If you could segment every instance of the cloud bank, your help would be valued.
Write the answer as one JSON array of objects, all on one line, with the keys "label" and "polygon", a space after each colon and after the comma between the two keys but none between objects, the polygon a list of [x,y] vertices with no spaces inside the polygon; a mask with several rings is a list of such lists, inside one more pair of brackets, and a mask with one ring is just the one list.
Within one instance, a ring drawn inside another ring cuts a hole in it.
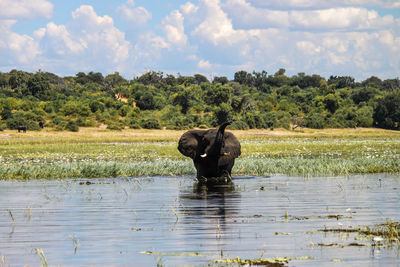
[{"label": "cloud bank", "polygon": [[[335,0],[331,1],[315,0],[302,1],[294,0],[272,1],[244,0],[209,0],[189,1],[158,19],[147,9],[137,5],[131,0],[113,10],[107,15],[98,15],[95,6],[81,5],[72,12],[69,21],[57,25],[52,19],[54,4],[45,0],[35,1],[35,5],[25,0],[16,1],[2,0],[0,5],[0,53],[2,60],[1,70],[8,71],[12,68],[20,68],[32,71],[40,69],[64,75],[72,75],[80,71],[99,71],[106,74],[118,71],[129,78],[150,69],[171,73],[217,75],[226,75],[230,77],[238,70],[257,71],[265,70],[272,74],[280,68],[286,68],[288,75],[300,72],[317,73],[327,77],[331,75],[350,75],[359,80],[375,75],[385,78],[398,77],[400,68],[400,18],[393,15],[381,15],[377,7],[385,9],[400,8],[398,1],[352,0]],[[19,19],[33,19],[38,17],[45,18],[50,21],[29,35],[18,34],[12,30]],[[124,32],[116,26],[114,15],[119,17],[129,31]]]}]

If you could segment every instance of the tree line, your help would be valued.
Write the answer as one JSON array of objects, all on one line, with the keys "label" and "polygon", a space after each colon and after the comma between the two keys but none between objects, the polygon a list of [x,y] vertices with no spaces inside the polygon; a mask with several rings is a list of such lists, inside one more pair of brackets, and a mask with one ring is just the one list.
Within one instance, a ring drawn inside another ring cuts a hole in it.
[{"label": "tree line", "polygon": [[188,76],[166,74],[162,72],[150,71],[129,81],[116,72],[105,77],[100,72],[78,73],[74,76],[61,77],[52,73],[40,71],[33,73],[13,69],[7,73],[0,73],[0,129],[16,129],[20,126],[25,126],[30,130],[40,130],[39,122],[45,122],[45,127],[53,127],[58,130],[76,131],[81,127],[93,127],[105,124],[108,129],[118,130],[127,127],[135,129],[141,128],[152,129],[185,129],[197,127],[204,128],[213,127],[225,121],[232,121],[231,129],[267,128],[272,129],[280,127],[291,129],[298,127],[322,128],[376,127],[399,130],[400,126],[400,82],[399,78],[382,80],[374,76],[358,83],[352,76],[331,76],[327,79],[316,74],[310,75],[302,73],[289,77],[285,75],[285,69],[279,69],[276,73],[237,71],[232,81],[224,76],[213,77],[211,81],[203,75],[199,74]]}]

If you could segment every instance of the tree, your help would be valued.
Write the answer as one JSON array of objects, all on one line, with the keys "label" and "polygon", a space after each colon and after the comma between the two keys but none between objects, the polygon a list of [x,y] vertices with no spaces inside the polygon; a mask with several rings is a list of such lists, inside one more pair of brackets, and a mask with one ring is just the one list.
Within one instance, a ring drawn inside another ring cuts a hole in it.
[{"label": "tree", "polygon": [[323,101],[327,110],[333,114],[339,108],[341,99],[340,98],[338,95],[334,94],[328,94],[328,95],[324,97]]},{"label": "tree", "polygon": [[207,87],[205,91],[205,100],[207,104],[214,106],[218,106],[222,103],[230,103],[230,101],[233,95],[233,89],[229,85],[225,85],[217,84],[216,85],[212,85]]},{"label": "tree", "polygon": [[355,84],[355,80],[353,77],[349,76],[330,76],[328,80],[328,85],[334,84],[333,85],[338,89],[348,87],[353,87]]},{"label": "tree", "polygon": [[310,113],[306,118],[306,127],[318,129],[323,129],[325,126],[325,117],[320,113]]},{"label": "tree", "polygon": [[320,85],[321,80],[323,79],[320,75],[314,74],[310,76],[311,75],[305,75],[305,73],[301,72],[296,76],[292,77],[292,81],[291,85],[296,85],[303,89],[305,88],[312,87],[319,87]]},{"label": "tree", "polygon": [[377,89],[367,86],[369,87],[362,88],[358,88],[352,92],[351,98],[354,102],[357,105],[363,102],[367,103],[370,99],[374,98],[379,92]]},{"label": "tree", "polygon": [[115,87],[123,84],[127,84],[129,82],[118,73],[120,72],[115,72],[114,74],[110,74],[105,77],[104,80],[106,85],[111,88],[115,88]]},{"label": "tree", "polygon": [[383,98],[378,100],[378,102],[373,114],[374,124],[381,128],[392,129],[400,129],[400,91],[397,90],[387,95]]},{"label": "tree", "polygon": [[12,89],[14,89],[18,87],[25,87],[27,82],[29,78],[29,75],[26,73],[22,71],[13,70],[11,71],[10,72],[9,85],[10,85]]},{"label": "tree", "polygon": [[253,76],[249,73],[243,70],[239,71],[234,74],[234,81],[239,83],[242,84],[249,86],[253,86],[254,82],[254,80]]},{"label": "tree", "polygon": [[216,76],[215,78],[214,76],[212,83],[214,84],[221,83],[223,85],[227,84],[229,81],[227,77],[225,76]]},{"label": "tree", "polygon": [[195,74],[194,77],[195,81],[196,79],[196,84],[200,85],[202,83],[209,83],[209,80],[203,75],[199,74]]},{"label": "tree", "polygon": [[145,85],[155,85],[160,83],[163,79],[163,72],[161,72],[149,71],[134,80]]},{"label": "tree", "polygon": [[197,102],[196,99],[194,92],[194,90],[192,90],[192,87],[185,87],[177,93],[173,99],[173,104],[181,106],[182,108],[181,112],[184,114],[186,114],[190,107],[191,107]]},{"label": "tree", "polygon": [[293,115],[291,119],[292,127],[293,132],[296,128],[300,127],[304,127],[305,123],[304,119],[303,118],[296,115]]},{"label": "tree", "polygon": [[361,84],[366,87],[373,87],[379,89],[382,87],[382,80],[379,78],[375,76],[371,76],[371,77],[363,81]]},{"label": "tree", "polygon": [[27,83],[27,88],[30,93],[34,96],[35,96],[39,97],[45,93],[45,92],[50,90],[50,85],[48,81],[44,79],[40,73],[37,73],[30,78],[29,79]]},{"label": "tree", "polygon": [[86,77],[87,77],[88,80],[94,83],[96,83],[102,85],[104,84],[104,79],[103,75],[99,72],[89,72]]},{"label": "tree", "polygon": [[231,106],[225,103],[221,103],[215,110],[214,113],[216,120],[217,124],[219,125],[225,122],[233,120],[232,119],[232,110]]},{"label": "tree", "polygon": [[382,88],[383,90],[391,92],[397,89],[400,89],[400,79],[398,78],[394,79],[388,79],[383,81],[382,84]]}]

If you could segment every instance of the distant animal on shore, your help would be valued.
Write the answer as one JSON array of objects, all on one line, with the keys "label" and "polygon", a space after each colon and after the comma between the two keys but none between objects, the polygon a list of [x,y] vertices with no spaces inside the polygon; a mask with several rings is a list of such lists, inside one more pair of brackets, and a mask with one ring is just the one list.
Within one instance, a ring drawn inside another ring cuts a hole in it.
[{"label": "distant animal on shore", "polygon": [[25,134],[27,130],[27,126],[25,126],[21,125],[17,127],[18,133],[22,131],[23,131]]},{"label": "distant animal on shore", "polygon": [[43,129],[45,124],[45,121],[39,121],[39,127]]},{"label": "distant animal on shore", "polygon": [[218,129],[200,130],[189,130],[182,135],[179,141],[178,150],[185,156],[192,158],[197,172],[197,179],[221,177],[226,175],[230,178],[235,159],[241,155],[241,146],[237,138],[230,132],[225,132],[225,128],[231,123],[227,122],[221,124]]}]

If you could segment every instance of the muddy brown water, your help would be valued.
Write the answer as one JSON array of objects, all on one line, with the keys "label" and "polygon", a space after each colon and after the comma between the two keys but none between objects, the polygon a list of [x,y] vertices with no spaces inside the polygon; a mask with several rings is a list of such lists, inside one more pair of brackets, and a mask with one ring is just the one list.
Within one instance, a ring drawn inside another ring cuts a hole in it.
[{"label": "muddy brown water", "polygon": [[383,223],[389,220],[400,222],[400,175],[367,175],[362,176],[305,178],[280,176],[268,177],[235,177],[233,186],[212,188],[207,191],[194,185],[193,177],[156,177],[15,181],[0,181],[0,265],[11,266],[38,266],[42,264],[37,248],[42,250],[49,266],[153,266],[160,264],[167,266],[207,265],[215,260],[231,258],[251,259],[275,257],[291,257],[288,266],[373,266],[400,265],[400,246],[381,247],[374,238],[348,233],[325,233],[317,230],[348,228]]}]

